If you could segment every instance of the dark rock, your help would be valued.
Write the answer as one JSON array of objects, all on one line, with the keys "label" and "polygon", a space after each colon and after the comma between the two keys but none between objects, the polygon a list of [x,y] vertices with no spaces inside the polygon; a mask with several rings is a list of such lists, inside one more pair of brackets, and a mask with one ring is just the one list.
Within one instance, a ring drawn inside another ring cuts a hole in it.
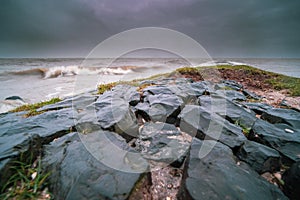
[{"label": "dark rock", "polygon": [[198,97],[198,104],[201,106],[206,108],[207,109],[209,110],[207,111],[211,111],[211,109],[212,105],[211,107],[212,102],[211,98],[213,98],[209,95],[205,95]]},{"label": "dark rock", "polygon": [[89,105],[84,108],[76,109],[81,111],[77,113],[74,116],[74,121],[77,132],[84,134],[87,134],[98,130],[102,130],[102,128],[99,122],[98,121],[97,117],[95,114],[95,108],[93,105]]},{"label": "dark rock", "polygon": [[258,95],[257,95],[254,93],[247,90],[243,90],[242,93],[248,98],[258,100],[262,99],[262,97]]},{"label": "dark rock", "polygon": [[143,89],[143,92],[147,92],[146,91],[150,93],[151,95],[155,95],[164,94],[172,95],[173,93],[168,87],[164,86],[159,86],[159,85],[157,86],[149,86]]},{"label": "dark rock", "polygon": [[225,87],[227,87],[231,88],[235,90],[241,90],[243,87],[244,86],[240,84],[235,81],[231,80],[223,80],[222,83]]},{"label": "dark rock", "polygon": [[24,101],[21,97],[17,96],[11,96],[4,99],[7,100],[19,100]]},{"label": "dark rock", "polygon": [[238,101],[245,101],[246,99],[246,97],[241,93],[237,91],[233,90],[218,90],[215,92],[218,96],[219,95],[231,101],[235,100]]},{"label": "dark rock", "polygon": [[169,88],[175,95],[179,97],[183,100],[184,104],[196,104],[197,100],[197,97],[193,91],[189,83],[184,84],[170,85]]},{"label": "dark rock", "polygon": [[178,160],[183,160],[182,158],[186,156],[188,150],[190,145],[190,141],[187,136],[180,132],[175,126],[171,124],[161,123],[146,123],[140,130],[139,138],[136,142],[137,150],[141,151],[142,155],[145,159],[158,161],[165,162],[169,164],[177,161]]},{"label": "dark rock", "polygon": [[[191,146],[190,155],[186,164],[184,185],[182,184],[181,192],[178,196],[179,199],[208,199],[212,200],[227,199],[271,199],[269,200],[278,199],[287,199],[281,191],[275,186],[262,179],[255,171],[248,167],[248,165],[241,162],[237,164],[237,162],[230,148],[220,143],[213,141],[201,141],[195,138]],[[207,155],[203,154],[203,149],[208,149],[212,150]]]},{"label": "dark rock", "polygon": [[124,140],[117,135],[111,132],[98,131],[87,135],[81,135],[74,133],[62,137],[46,146],[45,151],[45,155],[42,162],[43,168],[47,171],[52,173],[49,178],[50,186],[50,190],[56,199],[126,199],[129,195],[142,175],[142,172],[132,171],[133,164],[142,165],[135,161],[132,164],[129,156],[128,158],[126,153],[131,151]]},{"label": "dark rock", "polygon": [[183,101],[178,97],[174,95],[163,94],[160,94],[156,95],[149,95],[148,98],[148,102],[143,103],[139,103],[135,108],[136,109],[140,112],[145,113],[147,116],[144,118],[148,118],[155,122],[155,121],[166,122],[175,123],[177,116],[179,113],[183,104]]},{"label": "dark rock", "polygon": [[207,81],[203,81],[199,82],[195,82],[190,84],[192,90],[192,94],[193,94],[197,97],[198,97],[205,94],[209,94],[214,91],[212,83],[211,83]]},{"label": "dark rock", "polygon": [[296,129],[300,130],[300,112],[294,111],[296,110],[288,109],[275,108],[264,111],[260,118],[268,121],[273,124],[282,123],[284,123]]},{"label": "dark rock", "polygon": [[132,92],[129,97],[129,104],[132,106],[136,106],[140,101],[140,94],[136,91],[132,91]]},{"label": "dark rock", "polygon": [[133,87],[124,86],[124,87],[119,86],[113,89],[115,90],[106,92],[98,98],[94,105],[97,117],[99,123],[102,128],[107,130],[111,130],[120,134],[124,137],[128,139],[132,138],[137,136],[138,132],[138,127],[136,118],[134,114],[129,107],[129,100],[132,93],[129,89]]},{"label": "dark rock", "polygon": [[240,159],[248,164],[256,171],[261,174],[265,172],[272,172],[279,171],[281,166],[280,155],[277,151],[271,148],[252,141],[245,141],[244,145],[242,146],[237,155]]},{"label": "dark rock", "polygon": [[[0,174],[0,180],[4,180],[7,178],[7,174],[4,173],[10,162],[19,157],[21,153],[25,153],[32,150],[32,153],[37,153],[41,145],[47,143],[51,141],[55,138],[66,134],[70,132],[74,126],[73,109],[63,109],[58,111],[51,111],[35,116],[27,118],[23,118],[19,113],[9,113],[0,115],[0,159],[1,163]],[[32,149],[32,143],[39,143],[35,149]],[[1,182],[0,185],[4,183]]]},{"label": "dark rock", "polygon": [[42,111],[57,110],[65,108],[72,108],[72,107],[78,111],[79,112],[87,106],[93,103],[97,98],[98,97],[90,94],[84,94],[73,97],[67,98],[57,103],[44,106],[36,111]]},{"label": "dark rock", "polygon": [[199,97],[199,103],[205,110],[209,112],[213,112],[225,118],[232,123],[237,124],[243,127],[244,128],[251,129],[254,123],[257,119],[254,112],[244,107],[243,105],[235,103],[226,99],[221,96],[212,94],[208,97],[203,96]]},{"label": "dark rock", "polygon": [[273,108],[273,107],[267,104],[263,103],[244,103],[245,106],[252,110],[256,113],[260,115],[264,112],[265,112],[270,109]]},{"label": "dark rock", "polygon": [[243,134],[241,129],[237,126],[228,122],[228,121],[214,113],[210,113],[206,110],[199,106],[191,105],[187,105],[182,111],[180,115],[180,129],[200,139],[204,139],[207,135],[208,138],[217,140],[231,148],[235,148],[241,146],[246,139],[246,138]]},{"label": "dark rock", "polygon": [[253,125],[258,118],[257,119],[254,112],[240,104],[235,103],[227,100],[225,104],[226,108],[224,113],[223,114],[222,109],[216,109],[216,113],[223,117],[224,117],[232,123],[238,124],[240,126],[247,129],[251,129]]},{"label": "dark rock", "polygon": [[300,160],[292,165],[290,169],[289,169],[283,174],[284,188],[283,190],[286,195],[292,200],[296,200],[299,199],[300,195]]},{"label": "dark rock", "polygon": [[292,134],[291,133],[287,133],[285,130],[278,128],[272,124],[262,120],[257,120],[253,126],[251,131],[249,135],[249,139],[253,140],[260,143],[268,146],[274,149],[275,149],[282,154],[285,158],[284,162],[294,162],[300,160],[300,136],[299,132],[296,132]]},{"label": "dark rock", "polygon": [[[64,109],[57,111],[51,111],[35,116],[27,118],[24,118],[16,113],[10,113],[0,116],[1,120],[0,125],[1,125],[0,140],[1,145],[0,148],[0,159],[12,157],[19,155],[20,152],[24,152],[28,148],[27,145],[31,138],[36,135],[40,137],[45,139],[50,138],[61,132],[65,132],[70,130],[70,128],[74,126],[73,109]],[[51,123],[48,122],[51,121]]]},{"label": "dark rock", "polygon": [[280,102],[279,106],[280,106],[284,108],[288,108],[294,110],[298,112],[300,112],[300,109],[299,109],[295,107],[291,104],[290,105],[290,101],[289,103],[286,99],[284,99]]}]

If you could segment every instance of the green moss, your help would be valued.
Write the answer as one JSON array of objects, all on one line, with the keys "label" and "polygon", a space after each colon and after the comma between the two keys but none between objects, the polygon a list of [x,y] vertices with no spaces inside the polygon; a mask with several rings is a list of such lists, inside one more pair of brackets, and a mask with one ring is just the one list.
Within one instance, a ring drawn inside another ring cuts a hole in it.
[{"label": "green moss", "polygon": [[29,199],[51,199],[51,194],[45,190],[44,191],[46,184],[46,180],[51,173],[46,173],[46,174],[42,172],[41,161],[39,157],[35,162],[27,164],[26,162],[20,161],[15,161],[10,168],[12,171],[12,175],[3,187],[1,191],[0,199],[6,200],[7,199],[14,199],[18,200]]},{"label": "green moss", "polygon": [[24,117],[28,117],[37,115],[42,113],[46,111],[38,111],[36,110],[46,105],[49,105],[54,104],[61,101],[61,99],[59,98],[53,98],[49,100],[33,104],[29,104],[23,105],[19,107],[12,110],[11,112],[15,112],[28,111],[24,116]]},{"label": "green moss", "polygon": [[110,90],[117,85],[117,82],[111,82],[113,83],[103,84],[98,85],[98,94],[102,94],[107,91]]},{"label": "green moss", "polygon": [[250,133],[251,129],[250,127],[247,127],[244,125],[238,120],[235,122],[235,126],[236,125],[242,128],[242,131],[245,136],[248,137]]}]

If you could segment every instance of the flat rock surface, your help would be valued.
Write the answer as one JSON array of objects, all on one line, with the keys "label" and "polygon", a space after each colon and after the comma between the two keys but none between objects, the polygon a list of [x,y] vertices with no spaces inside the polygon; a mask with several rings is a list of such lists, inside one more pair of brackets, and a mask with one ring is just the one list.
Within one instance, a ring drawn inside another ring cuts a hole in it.
[{"label": "flat rock surface", "polygon": [[[259,176],[255,171],[249,168],[246,164],[238,163],[230,148],[220,143],[212,141],[205,141],[205,143],[195,138],[191,146],[190,155],[187,162],[186,177],[185,185],[183,184],[182,192],[179,197],[181,199],[217,199],[267,199],[273,200],[274,199],[287,199],[281,191],[273,185],[270,184]],[[213,146],[213,147],[209,154],[203,158],[199,158],[199,152],[201,149],[202,145],[206,145],[206,147]]]},{"label": "flat rock surface", "polygon": [[263,120],[257,120],[253,126],[249,135],[249,138],[260,143],[270,147],[276,150],[285,156],[285,157],[293,162],[298,161],[300,160],[300,136],[299,132],[291,133],[286,132],[283,128],[279,128]]},{"label": "flat rock surface", "polygon": [[176,161],[176,160],[181,159],[187,155],[191,140],[190,136],[178,130],[175,126],[171,124],[161,123],[146,123],[140,130],[139,138],[136,142],[136,146],[140,150],[142,154],[145,159],[153,160],[161,162],[165,162],[169,164]]},{"label": "flat rock surface", "polygon": [[232,148],[238,147],[242,145],[246,138],[242,132],[241,128],[230,123],[228,121],[216,114],[207,112],[204,108],[194,105],[187,105],[182,111],[180,115],[180,129],[200,139],[204,139],[206,137],[217,140],[226,145]]},{"label": "flat rock surface", "polygon": [[275,150],[271,148],[252,141],[245,141],[244,145],[241,147],[237,155],[239,159],[245,162],[251,166],[254,170],[261,174],[265,172],[273,172],[278,171],[280,170],[281,162],[280,154]]},{"label": "flat rock surface", "polygon": [[[43,161],[43,166],[45,170],[51,172],[50,179],[50,186],[54,194],[56,199],[68,199],[73,200],[80,199],[126,199],[142,175],[139,173],[130,173],[121,171],[118,169],[114,169],[109,166],[107,166],[93,156],[87,149],[76,132],[60,138],[46,146],[45,151],[45,155]],[[109,134],[110,139],[115,140],[125,147],[125,140],[113,135],[115,133],[101,132],[89,133],[89,141],[94,142],[89,145],[93,145],[98,142],[97,139],[99,134]],[[121,161],[125,168],[129,167],[124,158]]]}]

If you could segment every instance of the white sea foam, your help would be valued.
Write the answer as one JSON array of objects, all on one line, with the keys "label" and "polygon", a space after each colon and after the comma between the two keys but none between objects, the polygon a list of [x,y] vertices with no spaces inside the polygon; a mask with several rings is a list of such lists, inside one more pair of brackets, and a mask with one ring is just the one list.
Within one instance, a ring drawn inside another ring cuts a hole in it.
[{"label": "white sea foam", "polygon": [[49,68],[37,68],[21,71],[13,72],[13,74],[18,75],[41,75],[44,79],[61,77],[65,76],[86,75],[102,74],[105,75],[122,75],[127,74],[131,72],[135,69],[137,69],[141,67],[137,67],[129,66],[131,67],[126,66],[101,68],[93,67],[84,67],[73,65],[69,66],[57,66]]}]

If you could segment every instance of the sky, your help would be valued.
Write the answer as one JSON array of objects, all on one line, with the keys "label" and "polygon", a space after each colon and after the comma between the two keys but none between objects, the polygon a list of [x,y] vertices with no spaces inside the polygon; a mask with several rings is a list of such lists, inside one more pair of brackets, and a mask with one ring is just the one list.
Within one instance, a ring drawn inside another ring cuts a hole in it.
[{"label": "sky", "polygon": [[237,0],[62,0],[1,0],[0,5],[0,57],[84,57],[98,44],[104,40],[120,32],[135,28],[146,27],[160,27],[172,29],[183,33],[200,43],[212,57],[276,57],[283,58],[292,57],[296,58],[300,57],[300,0],[249,0],[245,1]]}]

